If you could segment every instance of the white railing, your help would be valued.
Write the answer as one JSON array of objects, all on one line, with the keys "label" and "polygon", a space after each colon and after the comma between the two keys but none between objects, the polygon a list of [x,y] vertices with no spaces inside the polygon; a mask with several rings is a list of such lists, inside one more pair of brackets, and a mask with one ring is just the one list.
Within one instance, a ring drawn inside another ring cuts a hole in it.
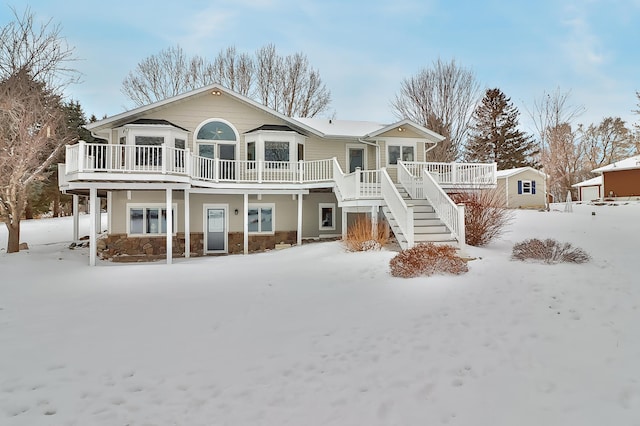
[{"label": "white railing", "polygon": [[405,162],[398,161],[397,174],[398,172],[398,181],[413,199],[424,199],[422,176],[417,167],[413,167],[413,163],[410,171]]},{"label": "white railing", "polygon": [[438,217],[447,227],[458,241],[461,249],[465,246],[465,237],[464,206],[455,204],[430,173],[425,169],[423,169],[423,192],[425,197],[434,209]]},{"label": "white railing", "polygon": [[384,167],[380,172],[381,190],[382,196],[386,204],[402,233],[407,241],[407,248],[413,247],[414,243],[414,209],[412,205],[407,205],[398,191]]},{"label": "white railing", "polygon": [[496,173],[497,167],[497,163],[449,163],[427,162],[402,162],[410,174],[417,177],[422,176],[422,169],[426,169],[440,185],[460,186],[467,187],[491,185],[495,185],[497,181]]},{"label": "white railing", "polygon": [[164,146],[91,144],[81,141],[79,143],[66,147],[66,173],[79,172],[93,172],[97,171],[112,172],[154,172],[186,174],[188,150]]},{"label": "white railing", "polygon": [[380,174],[380,170],[362,170],[358,167],[355,172],[356,196],[359,198],[381,198]]},{"label": "white railing", "polygon": [[326,159],[324,160],[302,161],[298,163],[299,172],[302,177],[302,182],[316,182],[329,181],[333,180],[334,174],[333,159]]}]

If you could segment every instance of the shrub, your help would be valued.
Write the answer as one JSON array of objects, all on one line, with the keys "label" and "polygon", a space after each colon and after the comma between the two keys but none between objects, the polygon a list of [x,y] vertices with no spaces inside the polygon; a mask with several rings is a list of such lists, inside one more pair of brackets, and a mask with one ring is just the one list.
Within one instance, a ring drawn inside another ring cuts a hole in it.
[{"label": "shrub", "polygon": [[496,189],[490,190],[481,190],[454,194],[450,195],[453,201],[465,205],[465,240],[466,244],[474,246],[483,246],[502,234],[513,219],[513,212],[506,208],[504,198]]},{"label": "shrub", "polygon": [[434,274],[451,274],[458,275],[468,271],[467,265],[465,261],[456,255],[456,248],[449,245],[436,245],[431,243],[417,245],[412,248],[404,250],[397,254],[390,262],[391,275],[397,277],[408,278],[422,276],[430,276]]},{"label": "shrub", "polygon": [[590,260],[590,256],[586,252],[579,248],[575,248],[569,243],[561,243],[555,240],[551,239],[542,240],[538,239],[529,239],[514,245],[512,253],[512,259],[523,260],[529,259],[551,264],[562,262],[575,263],[584,263]]},{"label": "shrub", "polygon": [[348,251],[367,251],[380,250],[388,241],[387,223],[383,222],[378,222],[376,235],[374,236],[372,232],[372,220],[366,217],[359,217],[353,224],[348,227],[347,234],[344,242]]}]

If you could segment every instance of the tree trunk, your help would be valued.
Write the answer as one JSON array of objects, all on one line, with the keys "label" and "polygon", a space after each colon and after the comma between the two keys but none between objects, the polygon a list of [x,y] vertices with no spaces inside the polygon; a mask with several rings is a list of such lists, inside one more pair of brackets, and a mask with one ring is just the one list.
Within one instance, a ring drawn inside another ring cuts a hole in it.
[{"label": "tree trunk", "polygon": [[60,201],[61,197],[59,191],[55,191],[54,193],[53,200],[53,217],[60,217],[61,215],[61,211],[60,206],[61,202]]},{"label": "tree trunk", "polygon": [[6,223],[8,230],[8,238],[7,253],[12,253],[19,252],[20,236],[20,223],[19,219],[12,224]]}]

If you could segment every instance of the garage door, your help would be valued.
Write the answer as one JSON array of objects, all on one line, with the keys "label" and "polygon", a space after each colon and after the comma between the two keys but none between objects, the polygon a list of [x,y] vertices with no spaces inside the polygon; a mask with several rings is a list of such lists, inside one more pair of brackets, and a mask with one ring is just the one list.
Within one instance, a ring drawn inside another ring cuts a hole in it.
[{"label": "garage door", "polygon": [[589,186],[587,187],[583,187],[581,188],[582,196],[582,201],[588,201],[600,198],[599,193],[599,187],[597,186]]}]

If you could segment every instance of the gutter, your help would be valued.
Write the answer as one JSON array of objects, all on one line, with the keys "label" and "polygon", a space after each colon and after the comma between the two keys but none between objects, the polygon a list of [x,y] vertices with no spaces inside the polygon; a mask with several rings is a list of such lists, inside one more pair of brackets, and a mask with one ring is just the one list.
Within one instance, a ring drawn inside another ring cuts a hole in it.
[{"label": "gutter", "polygon": [[370,146],[374,146],[376,149],[376,170],[380,169],[380,146],[377,141],[373,142],[367,141],[361,138],[356,139],[362,143]]}]

